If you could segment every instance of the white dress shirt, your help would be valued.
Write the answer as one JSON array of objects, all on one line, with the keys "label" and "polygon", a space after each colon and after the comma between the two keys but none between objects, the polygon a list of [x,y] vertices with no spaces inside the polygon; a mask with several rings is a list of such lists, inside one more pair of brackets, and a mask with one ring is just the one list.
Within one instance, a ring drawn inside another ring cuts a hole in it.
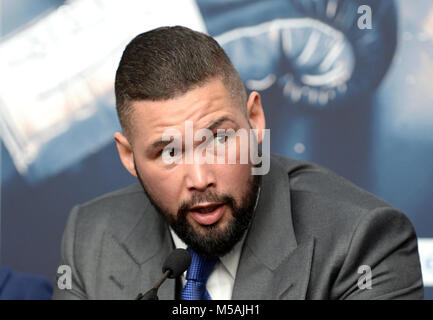
[{"label": "white dress shirt", "polygon": [[[206,286],[208,292],[213,300],[230,300],[231,298],[238,265],[244,240],[245,240],[246,232],[245,233],[241,240],[235,245],[231,251],[219,259],[208,279]],[[176,248],[186,249],[187,246],[170,227],[170,231]],[[181,277],[183,287],[186,283],[186,272]]]}]

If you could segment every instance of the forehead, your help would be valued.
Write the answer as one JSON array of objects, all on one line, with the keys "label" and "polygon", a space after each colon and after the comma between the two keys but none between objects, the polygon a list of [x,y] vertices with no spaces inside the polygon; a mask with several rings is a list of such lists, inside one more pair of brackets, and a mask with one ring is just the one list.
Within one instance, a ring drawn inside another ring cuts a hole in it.
[{"label": "forehead", "polygon": [[183,132],[185,121],[192,121],[194,128],[200,128],[206,126],[210,122],[223,116],[227,116],[234,121],[239,118],[241,108],[239,108],[237,99],[234,99],[221,80],[217,79],[208,82],[202,86],[195,88],[180,96],[172,99],[157,101],[144,100],[132,102],[132,114],[131,118],[134,140],[138,139],[143,143],[153,141],[151,139],[160,138],[166,129],[173,128]]}]

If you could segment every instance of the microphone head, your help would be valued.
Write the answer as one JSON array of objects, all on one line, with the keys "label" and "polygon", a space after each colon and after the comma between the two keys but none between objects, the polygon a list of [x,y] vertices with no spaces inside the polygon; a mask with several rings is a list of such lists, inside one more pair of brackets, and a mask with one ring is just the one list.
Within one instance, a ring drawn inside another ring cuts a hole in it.
[{"label": "microphone head", "polygon": [[164,274],[168,269],[170,272],[168,276],[170,278],[175,278],[179,276],[188,269],[191,262],[191,256],[187,250],[183,249],[174,249],[169,255],[166,259],[161,270]]}]

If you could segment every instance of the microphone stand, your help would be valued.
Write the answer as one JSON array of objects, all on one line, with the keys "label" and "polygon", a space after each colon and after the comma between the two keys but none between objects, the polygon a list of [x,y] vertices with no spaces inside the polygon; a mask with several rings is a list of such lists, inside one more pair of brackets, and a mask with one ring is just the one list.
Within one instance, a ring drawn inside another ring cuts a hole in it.
[{"label": "microphone stand", "polygon": [[171,272],[171,270],[167,269],[169,270],[166,270],[161,279],[157,282],[155,286],[146,292],[145,294],[139,293],[135,300],[159,300],[158,295],[157,297],[157,292],[162,283],[165,281],[170,274]]}]

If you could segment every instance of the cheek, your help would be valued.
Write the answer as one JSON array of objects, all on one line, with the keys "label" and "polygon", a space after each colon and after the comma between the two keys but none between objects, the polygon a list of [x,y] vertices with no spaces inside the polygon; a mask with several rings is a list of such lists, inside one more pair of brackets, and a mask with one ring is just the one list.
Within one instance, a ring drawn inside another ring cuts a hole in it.
[{"label": "cheek", "polygon": [[247,164],[229,164],[227,165],[221,165],[218,169],[218,173],[219,179],[218,183],[222,185],[225,192],[229,192],[233,194],[238,201],[241,198],[251,177],[251,165]]},{"label": "cheek", "polygon": [[178,190],[179,182],[176,175],[172,172],[170,173],[146,166],[147,170],[143,169],[140,173],[147,190],[152,197],[157,201],[159,205],[171,211],[177,210],[177,201],[179,193]]}]

